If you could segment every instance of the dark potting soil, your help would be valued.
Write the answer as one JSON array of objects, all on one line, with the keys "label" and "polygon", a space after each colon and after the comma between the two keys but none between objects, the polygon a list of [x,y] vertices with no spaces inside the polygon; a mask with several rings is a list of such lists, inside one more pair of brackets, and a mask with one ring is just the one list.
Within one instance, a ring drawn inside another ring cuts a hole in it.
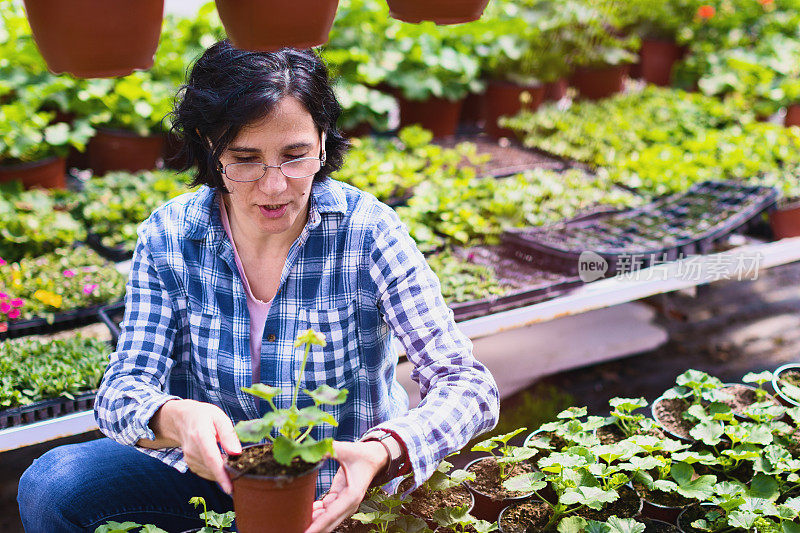
[{"label": "dark potting soil", "polygon": [[[612,424],[612,425],[603,426],[597,430],[596,434],[602,444],[616,444],[628,437],[617,425]],[[662,439],[667,438],[667,435],[663,431],[658,428],[652,428],[652,429],[636,434],[650,435]]]},{"label": "dark potting soil", "polygon": [[[735,414],[742,414],[747,407],[758,401],[757,395],[755,389],[746,385],[740,384],[732,384],[721,388],[724,392],[732,396],[733,400],[723,401],[721,402],[728,405]],[[778,401],[771,395],[767,395],[765,401],[770,401],[776,405],[780,405]]]},{"label": "dark potting soil", "polygon": [[649,489],[643,485],[637,482],[633,482],[634,490],[645,500],[656,505],[667,507],[685,507],[695,502],[695,500],[687,498],[675,493]]},{"label": "dark potting soil", "polygon": [[690,526],[691,523],[699,519],[704,518],[707,513],[713,510],[720,510],[712,506],[704,506],[696,505],[689,508],[679,516],[677,527],[685,533],[701,533],[704,531]]},{"label": "dark potting soil", "polygon": [[694,440],[689,434],[694,424],[683,418],[683,415],[690,406],[689,402],[680,398],[675,399],[662,399],[655,404],[653,408],[654,415],[658,423],[668,431],[685,438]]},{"label": "dark potting soil", "polygon": [[643,518],[638,520],[636,520],[645,524],[645,529],[644,533],[677,533],[681,530],[673,524],[657,520],[653,520],[648,518]]},{"label": "dark potting soil", "polygon": [[245,448],[239,456],[228,458],[228,465],[242,474],[274,476],[298,476],[314,468],[316,464],[307,463],[298,458],[293,459],[290,465],[282,465],[275,461],[272,455],[271,444],[265,444]]},{"label": "dark potting soil", "polygon": [[[476,480],[473,482],[469,482],[469,486],[473,489],[485,494],[495,501],[509,498],[520,497],[523,493],[513,491],[509,491],[503,488],[500,476],[500,466],[493,457],[488,457],[469,466],[468,470],[476,475]],[[526,461],[505,465],[506,474],[506,479],[510,478],[517,475],[534,471],[534,465]]]},{"label": "dark potting soil", "polygon": [[552,515],[552,508],[547,504],[540,500],[532,500],[509,508],[503,512],[500,524],[501,530],[506,533],[520,533],[546,531],[542,528],[546,526]]},{"label": "dark potting soil", "polygon": [[557,282],[567,280],[566,276],[551,272],[538,269],[513,257],[513,251],[503,246],[476,246],[466,249],[460,248],[453,250],[456,256],[471,263],[487,267],[493,270],[498,281],[501,285],[514,289],[531,289],[541,286],[552,285]]},{"label": "dark potting soil", "polygon": [[[411,493],[411,501],[403,504],[401,509],[405,512],[416,516],[428,521],[432,521],[434,512],[438,509],[446,507],[461,507],[470,504],[472,500],[469,490],[461,484],[446,490],[432,491],[423,485]],[[398,493],[404,493],[410,487],[413,482],[410,478],[402,482],[398,489]]]},{"label": "dark potting soil", "polygon": [[364,524],[351,518],[346,518],[335,530],[334,528],[334,533],[368,533],[374,530],[372,525],[368,524]]},{"label": "dark potting soil", "polygon": [[500,144],[485,136],[471,135],[439,140],[437,144],[450,148],[461,142],[470,142],[475,144],[478,154],[488,154],[492,158],[484,165],[482,174],[486,175],[501,176],[522,172],[529,169],[540,168],[555,170],[562,170],[568,166],[565,162],[553,157],[524,148],[515,143],[506,143]]},{"label": "dark potting soil", "polygon": [[[747,484],[755,474],[752,463],[743,460],[735,469],[727,470],[712,468],[708,465],[694,464],[696,474],[701,475],[715,475],[718,482],[730,480],[737,480]],[[731,448],[729,446],[721,446],[720,451]]]},{"label": "dark potting soil", "polygon": [[[559,452],[572,445],[567,440],[553,432],[541,432],[536,435],[548,440],[554,451]],[[533,460],[537,460],[541,454],[536,456]]]},{"label": "dark potting soil", "polygon": [[585,518],[594,520],[603,521],[607,520],[610,516],[615,515],[621,518],[631,518],[639,514],[641,507],[641,501],[638,494],[630,487],[626,485],[617,489],[620,498],[606,505],[599,511],[584,507],[578,510],[577,514]]}]

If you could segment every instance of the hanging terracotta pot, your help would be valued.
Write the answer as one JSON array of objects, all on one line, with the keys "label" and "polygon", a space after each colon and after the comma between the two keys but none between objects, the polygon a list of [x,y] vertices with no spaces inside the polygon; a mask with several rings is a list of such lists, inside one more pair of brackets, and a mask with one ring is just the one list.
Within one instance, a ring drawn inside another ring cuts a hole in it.
[{"label": "hanging terracotta pot", "polygon": [[23,0],[34,39],[50,70],[55,73],[67,72],[77,77],[91,78],[125,76],[136,70],[145,70],[151,68],[160,35],[164,0],[137,0],[134,5],[124,0]]},{"label": "hanging terracotta pot", "polygon": [[792,104],[787,107],[787,111],[784,120],[784,125],[787,127],[796,126],[800,126],[800,104]]},{"label": "hanging terracotta pot", "polygon": [[263,51],[274,51],[285,47],[302,48],[310,48],[327,42],[338,6],[338,0],[216,0],[216,5],[220,18],[233,45],[241,49]]},{"label": "hanging terracotta pot", "polygon": [[486,119],[485,130],[492,137],[496,139],[503,137],[514,137],[515,133],[511,130],[498,126],[498,120],[504,116],[513,116],[523,110],[535,111],[543,101],[545,90],[542,84],[524,86],[506,81],[493,80],[488,83],[486,94]]},{"label": "hanging terracotta pot", "polygon": [[441,98],[431,98],[423,101],[409,100],[402,96],[398,99],[400,111],[400,128],[414,124],[418,124],[431,131],[436,138],[455,135],[461,110],[463,99],[454,101]]},{"label": "hanging terracotta pot", "polygon": [[800,201],[787,204],[774,211],[770,212],[769,217],[770,225],[775,239],[779,239],[800,236]]},{"label": "hanging terracotta pot", "polygon": [[544,101],[559,101],[565,97],[569,86],[568,79],[562,78],[553,82],[546,83],[544,86]]},{"label": "hanging terracotta pot", "polygon": [[480,18],[487,5],[489,0],[387,0],[390,10],[390,15],[394,18],[405,22],[418,23],[426,20],[435,22],[437,24],[456,24],[474,21]]},{"label": "hanging terracotta pot", "polygon": [[151,170],[157,168],[164,149],[164,139],[162,135],[140,136],[130,131],[98,128],[97,133],[88,143],[88,159],[89,167],[98,175],[102,175],[110,171],[123,170],[134,172],[142,170]]},{"label": "hanging terracotta pot", "polygon": [[641,76],[646,82],[661,86],[669,86],[671,83],[671,73],[674,65],[683,55],[683,49],[673,41],[654,39],[644,39],[640,50],[641,66]]},{"label": "hanging terracotta pot", "polygon": [[20,180],[25,188],[32,188],[36,187],[49,188],[66,188],[66,163],[65,158],[55,156],[37,161],[8,165],[0,164],[0,182],[5,182],[15,180]]},{"label": "hanging terracotta pot", "polygon": [[610,66],[600,67],[578,67],[573,74],[571,78],[571,84],[578,89],[581,97],[592,100],[595,100],[611,96],[622,91],[630,68],[629,64]]}]

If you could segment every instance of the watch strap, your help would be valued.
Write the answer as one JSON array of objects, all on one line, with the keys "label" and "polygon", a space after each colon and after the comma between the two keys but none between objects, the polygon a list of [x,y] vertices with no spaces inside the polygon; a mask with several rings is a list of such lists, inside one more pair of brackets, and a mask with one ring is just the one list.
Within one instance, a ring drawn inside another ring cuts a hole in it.
[{"label": "watch strap", "polygon": [[372,487],[384,485],[393,479],[410,471],[410,467],[408,460],[408,456],[403,443],[397,439],[393,433],[382,429],[378,429],[369,432],[362,437],[361,442],[373,441],[378,442],[384,447],[389,457],[389,462],[384,471],[375,476],[370,486]]}]

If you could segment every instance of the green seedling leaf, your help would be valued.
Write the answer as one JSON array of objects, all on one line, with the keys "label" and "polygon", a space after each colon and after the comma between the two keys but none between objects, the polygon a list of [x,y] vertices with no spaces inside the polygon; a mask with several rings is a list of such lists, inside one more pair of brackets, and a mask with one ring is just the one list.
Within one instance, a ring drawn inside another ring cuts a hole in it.
[{"label": "green seedling leaf", "polygon": [[764,371],[759,373],[750,372],[746,374],[742,377],[742,382],[747,383],[754,383],[760,386],[766,383],[771,381],[773,377],[773,373],[769,371]]},{"label": "green seedling leaf", "polygon": [[345,402],[349,391],[346,389],[338,390],[333,388],[326,384],[324,384],[313,391],[310,391],[304,388],[304,392],[313,399],[316,405],[339,405]]},{"label": "green seedling leaf", "polygon": [[235,430],[240,441],[245,442],[259,442],[269,435],[275,424],[273,420],[257,419],[239,422],[235,425]]},{"label": "green seedling leaf", "polygon": [[150,524],[147,524],[141,527],[140,533],[168,533],[168,532],[154,525]]},{"label": "green seedling leaf", "polygon": [[782,533],[800,533],[800,523],[793,522],[787,521],[783,521],[781,524],[782,529]]},{"label": "green seedling leaf", "polygon": [[634,518],[619,518],[613,515],[606,522],[610,529],[609,528],[610,533],[643,533],[645,530],[645,524],[637,522]]},{"label": "green seedling leaf", "polygon": [[798,387],[785,381],[780,381],[780,388],[785,395],[792,399],[796,401],[800,401],[800,387]]},{"label": "green seedling leaf", "polygon": [[772,500],[777,499],[780,494],[780,489],[778,483],[774,477],[761,473],[754,476],[749,485],[749,489],[747,491],[747,495],[754,498],[760,498],[766,500]]},{"label": "green seedling leaf", "polygon": [[511,477],[503,482],[503,487],[507,490],[517,492],[528,493],[538,491],[546,487],[547,485],[546,481],[544,481],[545,476],[540,472],[530,472]]},{"label": "green seedling leaf", "polygon": [[310,406],[299,410],[297,413],[296,424],[300,427],[306,427],[319,425],[322,423],[326,423],[335,427],[339,425],[334,417],[329,413],[315,406]]},{"label": "green seedling leaf", "polygon": [[432,533],[432,531],[423,520],[417,517],[406,515],[400,515],[392,521],[388,529],[389,533]]},{"label": "green seedling leaf", "polygon": [[141,525],[137,523],[128,521],[121,523],[113,521],[110,521],[103,525],[102,525],[95,529],[95,533],[126,533],[132,529],[140,527]]},{"label": "green seedling leaf", "polygon": [[333,450],[332,439],[325,439],[317,441],[309,437],[300,444],[280,434],[275,440],[273,444],[273,456],[278,463],[286,465],[290,464],[293,458],[298,457],[309,463],[315,463],[320,461],[328,454],[333,455]]},{"label": "green seedling leaf", "polygon": [[445,527],[449,527],[460,524],[464,521],[469,520],[469,506],[455,507],[449,507],[437,509],[433,514],[432,519],[440,526]]},{"label": "green seedling leaf", "polygon": [[280,388],[274,387],[261,383],[256,383],[251,387],[241,387],[241,390],[245,392],[265,400],[268,401],[272,401],[275,396],[279,395],[282,391]]},{"label": "green seedling leaf", "polygon": [[587,520],[578,516],[570,516],[562,519],[559,523],[556,530],[560,533],[582,533],[585,529],[587,525]]},{"label": "green seedling leaf", "polygon": [[724,432],[724,426],[716,422],[701,422],[690,430],[690,435],[694,438],[710,446],[714,446],[720,443]]},{"label": "green seedling leaf", "polygon": [[588,410],[589,409],[585,406],[580,407],[572,406],[558,413],[557,418],[562,419],[576,419],[587,415]]}]

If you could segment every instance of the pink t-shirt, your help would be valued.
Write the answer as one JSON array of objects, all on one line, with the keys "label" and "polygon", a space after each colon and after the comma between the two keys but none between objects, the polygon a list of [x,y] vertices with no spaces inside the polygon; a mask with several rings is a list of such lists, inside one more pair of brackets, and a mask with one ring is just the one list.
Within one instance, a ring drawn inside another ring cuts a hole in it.
[{"label": "pink t-shirt", "polygon": [[227,212],[223,201],[219,197],[219,203],[223,227],[231,242],[237,267],[246,292],[246,302],[250,317],[250,346],[252,366],[252,383],[260,383],[261,345],[267,317],[271,306],[272,300],[264,302],[255,298],[251,290],[239,255],[233,238]]}]

